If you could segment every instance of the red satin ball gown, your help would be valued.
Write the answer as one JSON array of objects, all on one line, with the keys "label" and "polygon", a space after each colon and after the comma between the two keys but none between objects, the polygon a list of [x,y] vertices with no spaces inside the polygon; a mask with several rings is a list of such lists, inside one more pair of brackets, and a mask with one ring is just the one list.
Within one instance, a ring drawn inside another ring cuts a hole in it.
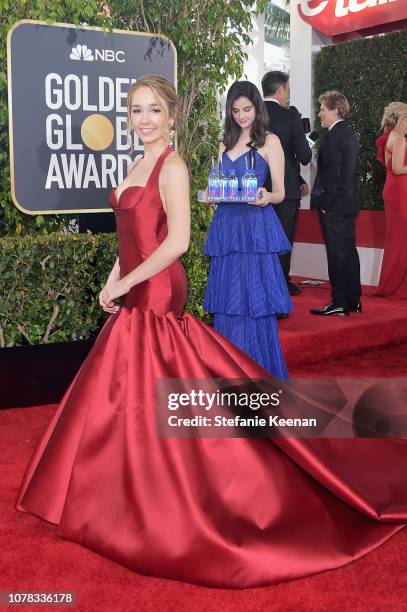
[{"label": "red satin ball gown", "polygon": [[[383,192],[383,196],[385,211],[385,239],[383,259],[378,289],[375,295],[397,298],[407,298],[407,175],[397,175],[393,174],[391,152],[386,146],[387,140],[391,130],[386,130],[376,141],[378,153],[377,159],[386,167],[386,180]],[[389,155],[387,165],[385,162],[385,149]],[[407,166],[407,148],[403,164]]]},{"label": "red satin ball gown", "polygon": [[[159,439],[156,433],[155,400],[155,379],[165,377],[262,377],[268,374],[231,343],[189,314],[181,315],[186,295],[186,276],[179,260],[162,272],[134,288],[124,297],[119,315],[110,315],[92,350],[63,399],[28,468],[18,500],[18,510],[29,512],[58,525],[58,535],[87,547],[139,573],[211,586],[242,588],[279,582],[342,566],[369,552],[403,527],[407,517],[407,447],[403,440],[276,440],[236,438]],[[111,202],[117,219],[121,274],[126,274],[160,245],[168,230],[158,187],[160,168],[172,149],[166,149],[159,158],[145,188],[132,186]]]}]

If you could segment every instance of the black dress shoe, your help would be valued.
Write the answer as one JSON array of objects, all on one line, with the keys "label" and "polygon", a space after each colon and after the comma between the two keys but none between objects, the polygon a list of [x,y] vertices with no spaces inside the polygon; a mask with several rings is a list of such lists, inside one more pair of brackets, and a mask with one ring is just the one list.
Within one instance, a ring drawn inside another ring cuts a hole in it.
[{"label": "black dress shoe", "polygon": [[348,309],[342,306],[338,306],[332,303],[330,303],[325,306],[319,309],[310,309],[310,313],[314,315],[329,316],[348,316],[349,314]]},{"label": "black dress shoe", "polygon": [[289,294],[293,296],[302,294],[302,290],[297,284],[292,281],[288,281],[287,284]]},{"label": "black dress shoe", "polygon": [[360,301],[356,302],[358,303],[353,303],[349,305],[349,311],[353,313],[361,313],[363,312],[362,305]]}]

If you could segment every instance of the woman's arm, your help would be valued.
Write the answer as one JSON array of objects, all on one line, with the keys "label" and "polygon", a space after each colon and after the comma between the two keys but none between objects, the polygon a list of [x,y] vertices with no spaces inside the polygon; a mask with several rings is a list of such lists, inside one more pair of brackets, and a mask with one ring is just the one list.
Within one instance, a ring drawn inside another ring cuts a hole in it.
[{"label": "woman's arm", "polygon": [[272,185],[272,192],[268,192],[264,187],[258,188],[256,201],[248,203],[252,205],[265,206],[271,203],[272,204],[279,204],[285,199],[284,176],[284,163],[285,165],[284,153],[279,138],[273,134],[267,134],[265,143],[264,152],[269,165]]},{"label": "woman's arm", "polygon": [[407,166],[404,165],[406,146],[406,140],[405,135],[407,132],[407,117],[399,117],[397,125],[393,130],[391,135],[392,137],[392,170],[395,175],[403,175],[407,174]]},{"label": "woman's arm", "polygon": [[120,277],[120,270],[119,259],[118,256],[114,264],[106,282],[106,284],[112,281],[118,280]]},{"label": "woman's arm", "polygon": [[159,246],[147,259],[125,276],[119,280],[109,282],[101,293],[103,304],[108,307],[113,307],[113,300],[125,294],[134,286],[156,275],[168,267],[188,249],[190,237],[190,212],[189,189],[189,178],[187,169],[184,163],[178,155],[173,153],[164,163],[160,177],[160,181],[164,196],[166,208],[168,232],[167,236]]},{"label": "woman's arm", "polygon": [[120,271],[119,258],[117,258],[108,277],[104,287],[99,294],[99,303],[105,312],[111,313],[116,313],[118,309],[117,305],[112,304],[111,306],[107,306],[104,302],[103,297],[103,292],[106,286],[111,282],[118,281],[120,278]]}]

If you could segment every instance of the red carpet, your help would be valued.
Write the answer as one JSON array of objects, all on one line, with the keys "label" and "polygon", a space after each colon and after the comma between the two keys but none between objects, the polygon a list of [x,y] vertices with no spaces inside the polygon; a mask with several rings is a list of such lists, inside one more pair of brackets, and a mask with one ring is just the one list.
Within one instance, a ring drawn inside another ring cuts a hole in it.
[{"label": "red carpet", "polygon": [[323,377],[328,376],[336,377],[361,378],[389,378],[394,377],[407,378],[407,340],[400,343],[382,346],[370,349],[355,350],[350,353],[321,360],[311,361],[307,364],[300,367],[289,364],[289,372],[292,377],[301,376]]},{"label": "red carpet", "polygon": [[[405,595],[407,591],[407,528],[401,531],[382,546],[354,564],[309,578],[270,587],[236,591],[207,588],[138,575],[77,545],[57,537],[53,526],[31,516],[15,512],[13,504],[25,466],[36,443],[56,406],[0,410],[0,426],[2,434],[0,444],[0,515],[2,528],[0,534],[1,560],[0,591],[74,591],[78,600],[74,610],[87,611],[207,611],[284,611],[381,612],[386,609],[395,612],[406,610]],[[317,318],[307,314],[309,307],[322,305],[328,301],[326,289],[306,289],[305,295],[295,299],[296,314],[280,325],[291,376],[407,376],[407,342],[393,343],[407,337],[407,325],[402,314],[403,304],[373,299],[364,299],[365,313],[344,318]],[[381,328],[384,324],[389,334],[386,339]],[[26,606],[24,610],[37,610],[41,607]],[[331,343],[339,351],[329,349]]]},{"label": "red carpet", "polygon": [[363,296],[363,315],[353,314],[346,317],[330,317],[314,316],[309,313],[310,308],[320,308],[330,301],[329,283],[318,287],[304,288],[302,296],[295,296],[293,300],[295,311],[289,318],[280,322],[280,336],[283,350],[290,372],[294,368],[301,367],[315,361],[329,359],[353,352],[365,350],[393,343],[397,343],[407,340],[407,306],[405,300],[388,299]]}]

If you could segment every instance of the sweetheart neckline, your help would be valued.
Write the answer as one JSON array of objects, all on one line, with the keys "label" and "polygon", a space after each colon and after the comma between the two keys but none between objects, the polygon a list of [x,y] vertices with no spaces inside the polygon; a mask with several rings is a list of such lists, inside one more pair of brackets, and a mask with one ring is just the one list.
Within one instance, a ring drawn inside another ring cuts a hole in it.
[{"label": "sweetheart neckline", "polygon": [[117,197],[117,188],[113,188],[112,191],[115,195],[115,199],[117,204],[119,204],[120,200],[124,193],[130,189],[138,188],[141,189],[145,189],[147,185],[147,184],[143,186],[139,185],[131,185],[127,187],[121,192],[119,197]]},{"label": "sweetheart neckline", "polygon": [[156,168],[159,162],[163,156],[169,149],[173,151],[172,147],[166,147],[161,153],[158,157],[152,169],[145,185],[131,185],[127,187],[123,190],[118,199],[116,193],[117,187],[112,189],[115,195],[115,199],[118,206],[120,201],[120,200],[123,195],[127,190],[135,188],[146,189],[148,185],[154,174]]},{"label": "sweetheart neckline", "polygon": [[[116,205],[112,207],[114,210],[119,209],[119,207],[120,201],[124,193],[130,189],[139,188],[137,189],[145,190],[147,186],[147,183],[145,186],[135,185],[131,185],[127,187],[123,190],[118,199],[116,194],[117,188],[112,188],[112,193],[114,194],[115,198]],[[159,194],[160,201],[162,209],[165,215],[167,214],[162,201],[161,194]]]}]

